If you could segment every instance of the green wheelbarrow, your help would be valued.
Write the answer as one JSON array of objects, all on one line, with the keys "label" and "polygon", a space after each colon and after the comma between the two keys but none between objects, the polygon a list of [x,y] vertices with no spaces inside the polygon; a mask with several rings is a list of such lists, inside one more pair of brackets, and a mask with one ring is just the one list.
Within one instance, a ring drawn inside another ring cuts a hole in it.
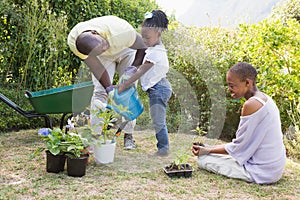
[{"label": "green wheelbarrow", "polygon": [[45,90],[35,92],[25,91],[25,97],[29,100],[31,104],[34,109],[33,111],[26,111],[21,108],[5,96],[0,93],[0,99],[9,106],[18,112],[22,115],[28,118],[37,117],[41,117],[45,119],[46,127],[52,128],[52,122],[48,114],[62,114],[60,125],[61,130],[64,124],[64,119],[67,114],[80,113],[86,110],[90,103],[93,92],[94,87],[92,81],[88,81],[90,82],[85,82],[63,87]]}]

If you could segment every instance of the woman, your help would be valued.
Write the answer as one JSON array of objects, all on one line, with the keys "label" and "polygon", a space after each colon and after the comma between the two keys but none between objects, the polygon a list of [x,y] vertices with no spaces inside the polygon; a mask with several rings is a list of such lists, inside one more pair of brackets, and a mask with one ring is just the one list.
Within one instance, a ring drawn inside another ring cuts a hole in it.
[{"label": "woman", "polygon": [[236,133],[236,138],[230,143],[222,145],[206,147],[194,145],[192,147],[192,153],[198,157],[198,165],[200,168],[232,178],[236,178],[244,180],[248,182],[254,182],[260,184],[267,184],[276,182],[281,178],[284,170],[286,159],[286,155],[281,128],[281,122],[278,108],[272,99],[264,93],[259,91],[256,85],[256,80],[257,72],[253,66],[245,62],[241,62],[233,66],[228,72],[226,76],[226,80],[231,97],[235,99],[239,99],[245,97],[246,101],[243,106],[238,129]]}]

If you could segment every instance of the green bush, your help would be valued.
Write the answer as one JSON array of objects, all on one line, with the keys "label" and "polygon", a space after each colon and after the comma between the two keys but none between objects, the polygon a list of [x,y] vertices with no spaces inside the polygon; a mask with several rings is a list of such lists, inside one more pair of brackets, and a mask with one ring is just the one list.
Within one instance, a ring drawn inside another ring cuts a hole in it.
[{"label": "green bush", "polygon": [[297,105],[295,102],[291,102],[290,107],[291,108],[287,111],[289,116],[292,123],[284,134],[284,143],[287,151],[287,155],[292,158],[299,160],[300,160],[300,114],[300,103],[299,100]]},{"label": "green bush", "polygon": [[[105,0],[91,1],[81,0],[77,1],[57,0],[53,1],[39,0],[30,0],[26,1],[12,0],[4,0],[0,2],[0,41],[0,85],[3,89],[10,85],[14,85],[17,91],[22,91],[27,90],[34,91],[38,91],[51,88],[55,88],[66,85],[70,85],[82,78],[80,77],[81,60],[70,51],[66,41],[70,29],[77,23],[81,21],[100,16],[113,14],[121,17],[129,21],[134,27],[138,27],[144,18],[144,13],[158,7],[153,1],[143,0],[134,1],[130,0],[123,1],[117,0]],[[0,123],[0,130],[10,130],[5,121]],[[25,119],[23,123],[18,123],[18,128],[28,128],[29,126]],[[11,112],[4,104],[5,111],[1,116],[9,116]],[[9,97],[18,103],[22,103],[13,95]],[[3,104],[0,104],[1,110]]]},{"label": "green bush", "polygon": [[270,20],[266,20],[254,25],[240,25],[239,30],[238,40],[233,49],[234,49],[233,54],[238,61],[248,61],[258,68],[259,74],[257,84],[260,89],[272,97],[278,105],[281,115],[282,124],[283,130],[287,130],[291,123],[288,112],[296,112],[296,110],[290,111],[290,105],[292,102],[299,103],[300,87],[300,79],[299,75],[300,67],[300,53],[299,49],[300,43],[300,36],[299,32],[300,28],[300,23],[295,20],[287,20],[285,24],[278,20],[274,21]]},{"label": "green bush", "polygon": [[278,3],[274,8],[273,6],[272,12],[269,17],[271,19],[276,20],[274,19],[279,19],[283,22],[287,21],[286,20],[294,18],[295,19],[299,22],[300,22],[300,1],[298,0],[285,0],[287,1],[282,1]]},{"label": "green bush", "polygon": [[[239,122],[240,109],[244,100],[238,101],[233,101],[225,92],[225,76],[228,69],[234,64],[241,61],[245,61],[254,65],[259,72],[258,83],[259,89],[272,97],[276,102],[280,110],[283,130],[287,130],[291,123],[288,112],[295,116],[296,110],[289,107],[291,102],[299,103],[300,78],[299,80],[300,53],[298,49],[300,42],[299,34],[300,26],[296,20],[287,20],[285,24],[279,21],[264,20],[263,22],[253,25],[247,25],[243,24],[236,30],[229,30],[218,28],[187,28],[177,24],[165,35],[164,42],[169,52],[169,58],[172,69],[183,76],[172,78],[174,73],[169,73],[174,88],[179,87],[175,93],[179,99],[183,96],[183,101],[180,101],[179,106],[194,107],[191,109],[181,109],[181,115],[184,110],[189,110],[184,116],[191,116],[194,127],[196,121],[202,132],[207,132],[209,136],[225,138],[230,139],[234,137],[237,126]],[[192,100],[186,92],[193,92],[198,102],[188,102]]]},{"label": "green bush", "polygon": [[0,70],[2,73],[1,82],[17,83],[19,89],[27,89],[35,91],[47,88],[56,87],[63,85],[70,84],[72,80],[73,69],[70,69],[68,59],[71,57],[66,54],[67,45],[65,41],[68,30],[65,24],[67,19],[62,17],[58,18],[49,10],[49,5],[45,2],[38,3],[37,1],[26,1],[23,6],[14,4],[9,6],[10,1],[4,1],[4,5],[1,9],[1,16],[5,20],[1,21],[4,25],[6,36],[2,41],[1,55],[4,57],[0,63]]},{"label": "green bush", "polygon": [[78,22],[99,16],[113,14],[128,20],[133,26],[137,27],[143,19],[144,12],[155,8],[156,4],[145,0],[135,1],[131,0],[123,1],[116,0],[112,1],[88,1],[82,0],[74,2],[63,0],[50,1],[40,0],[18,1],[6,0],[1,2],[0,7],[1,25],[1,38],[0,60],[1,82],[13,82],[18,83],[19,88],[37,91],[43,89],[47,89],[64,85],[68,85],[74,82],[80,65],[80,60],[70,51],[66,41],[70,29]]},{"label": "green bush", "polygon": [[[229,44],[217,45],[223,41],[227,37],[221,35],[226,31],[221,29],[195,28],[187,28],[179,24],[174,23],[168,32],[164,37],[164,42],[168,50],[171,69],[168,75],[172,85],[174,94],[179,102],[178,106],[181,112],[181,122],[180,127],[183,131],[190,130],[195,130],[197,126],[210,137],[220,137],[226,118],[226,106],[227,104],[224,83],[224,76],[229,66],[224,63],[220,65],[214,61],[219,59],[213,53],[214,49],[212,45],[220,47],[228,48]],[[235,130],[237,121],[233,125]]]},{"label": "green bush", "polygon": [[294,126],[296,127],[291,126],[285,133],[284,138],[284,143],[286,148],[287,154],[287,156],[296,160],[300,160],[300,133],[299,126]]},{"label": "green bush", "polygon": [[[12,130],[16,131],[22,129],[31,128],[35,128],[42,124],[45,125],[44,119],[40,118],[35,118],[29,119],[23,116],[3,102],[1,100],[0,102],[0,132],[8,131],[12,131]],[[17,86],[13,84],[9,85],[6,89],[0,88],[0,93],[4,95],[9,99],[19,106],[22,109],[28,111],[33,109],[24,95],[24,92],[15,90]]]}]

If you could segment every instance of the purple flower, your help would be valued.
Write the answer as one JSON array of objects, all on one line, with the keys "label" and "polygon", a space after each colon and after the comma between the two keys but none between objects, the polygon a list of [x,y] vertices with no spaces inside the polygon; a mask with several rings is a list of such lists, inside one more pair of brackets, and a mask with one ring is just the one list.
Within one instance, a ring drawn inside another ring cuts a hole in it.
[{"label": "purple flower", "polygon": [[49,129],[50,128],[43,128],[38,130],[38,134],[41,136],[47,136],[51,133]]}]

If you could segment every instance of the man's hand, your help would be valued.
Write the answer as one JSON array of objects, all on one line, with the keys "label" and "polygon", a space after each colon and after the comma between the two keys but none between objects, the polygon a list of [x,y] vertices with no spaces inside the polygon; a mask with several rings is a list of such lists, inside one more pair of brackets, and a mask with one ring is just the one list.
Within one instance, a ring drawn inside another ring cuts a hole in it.
[{"label": "man's hand", "polygon": [[114,100],[114,92],[115,90],[114,89],[118,86],[114,85],[110,85],[112,86],[108,86],[106,89],[107,95],[108,93],[108,98],[112,100],[113,102]]},{"label": "man's hand", "polygon": [[114,89],[118,86],[115,85],[111,85],[107,87],[106,90],[107,94],[108,94]]}]

